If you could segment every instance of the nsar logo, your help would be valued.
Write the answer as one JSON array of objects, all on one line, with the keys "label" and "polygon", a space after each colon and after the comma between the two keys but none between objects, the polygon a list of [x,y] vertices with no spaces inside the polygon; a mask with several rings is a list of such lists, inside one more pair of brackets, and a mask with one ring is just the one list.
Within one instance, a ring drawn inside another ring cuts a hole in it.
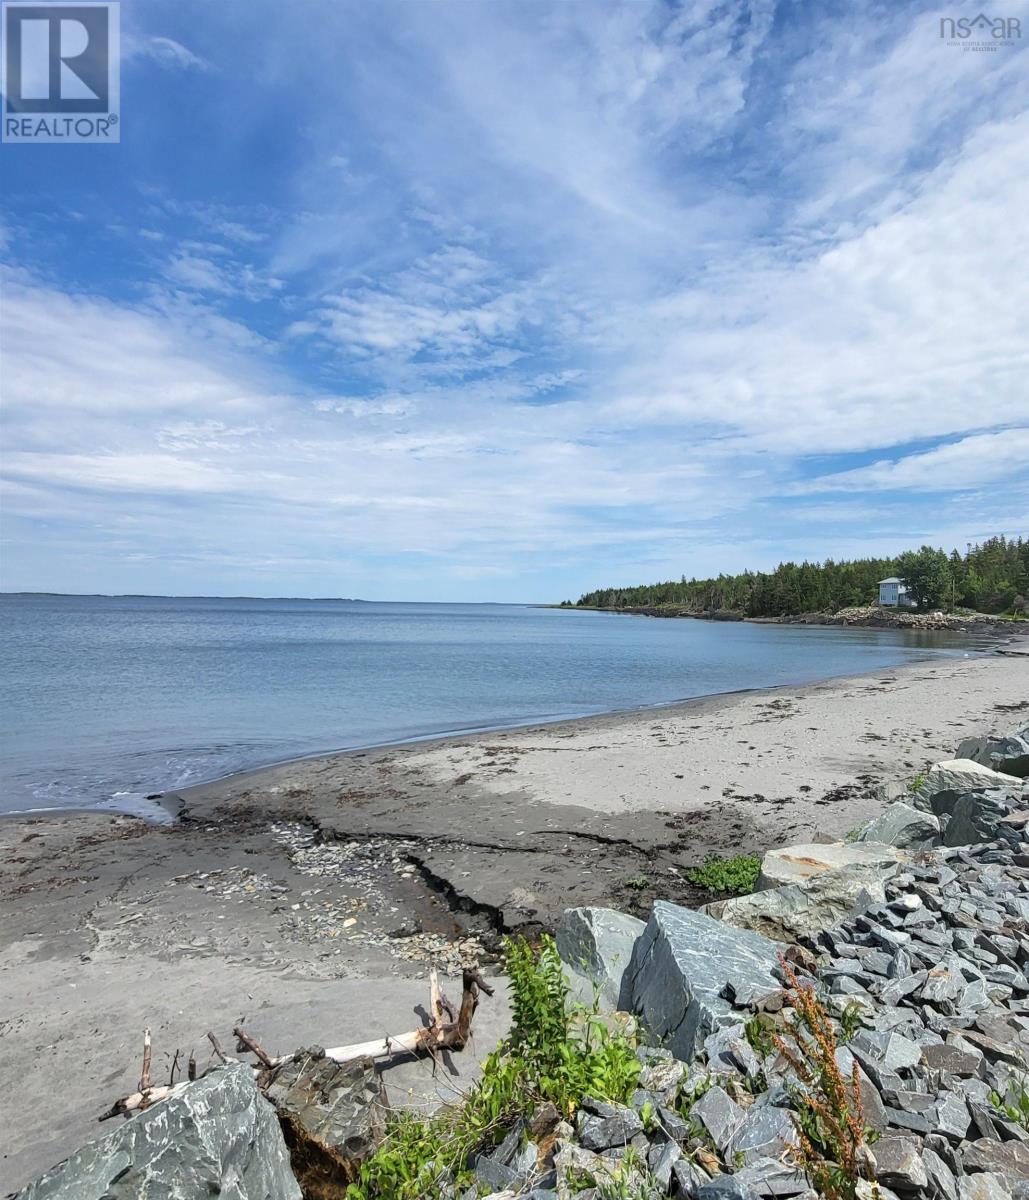
[{"label": "nsar logo", "polygon": [[965,50],[994,51],[1003,46],[1010,46],[1022,36],[1021,19],[1013,17],[991,17],[981,12],[974,17],[939,18],[939,37]]}]

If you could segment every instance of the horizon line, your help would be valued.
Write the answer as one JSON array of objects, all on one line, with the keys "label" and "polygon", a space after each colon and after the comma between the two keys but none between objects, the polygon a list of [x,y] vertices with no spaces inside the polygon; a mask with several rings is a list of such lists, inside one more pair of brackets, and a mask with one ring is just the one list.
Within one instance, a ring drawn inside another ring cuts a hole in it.
[{"label": "horizon line", "polygon": [[173,599],[250,600],[296,600],[312,602],[338,602],[372,604],[458,604],[481,605],[548,606],[550,602],[532,601],[463,601],[441,600],[371,600],[359,597],[237,594],[228,595],[187,593],[183,594],[151,593],[75,593],[39,590],[13,589],[0,589],[0,597],[43,597],[125,599]]}]

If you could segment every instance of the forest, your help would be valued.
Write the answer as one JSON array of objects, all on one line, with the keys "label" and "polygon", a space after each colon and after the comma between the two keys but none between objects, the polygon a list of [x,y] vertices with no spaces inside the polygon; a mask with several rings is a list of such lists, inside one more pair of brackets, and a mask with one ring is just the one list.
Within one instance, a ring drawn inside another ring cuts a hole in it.
[{"label": "forest", "polygon": [[990,614],[1013,613],[1026,616],[1029,594],[1029,540],[999,536],[950,554],[927,547],[890,558],[871,558],[849,561],[783,562],[770,572],[751,571],[705,579],[687,578],[660,583],[593,590],[580,597],[576,606],[605,608],[672,607],[695,613],[730,611],[753,617],[793,615],[808,612],[835,612],[843,608],[874,604],[878,597],[878,582],[885,577],[927,574],[933,579],[929,594],[933,605],[951,610],[964,608]]}]

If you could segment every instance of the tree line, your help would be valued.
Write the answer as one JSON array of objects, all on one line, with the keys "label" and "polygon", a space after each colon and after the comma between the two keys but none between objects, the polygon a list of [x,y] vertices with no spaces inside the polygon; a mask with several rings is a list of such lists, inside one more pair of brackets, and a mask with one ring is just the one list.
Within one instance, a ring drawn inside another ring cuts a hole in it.
[{"label": "tree line", "polygon": [[601,608],[676,607],[695,613],[731,611],[750,616],[781,616],[812,612],[835,612],[842,608],[875,604],[878,599],[878,582],[893,575],[906,581],[921,608],[965,608],[986,613],[1029,613],[1029,541],[999,536],[950,554],[928,546],[890,558],[868,558],[849,561],[783,562],[770,572],[749,571],[705,579],[687,578],[655,584],[597,589],[581,596],[576,605]]}]

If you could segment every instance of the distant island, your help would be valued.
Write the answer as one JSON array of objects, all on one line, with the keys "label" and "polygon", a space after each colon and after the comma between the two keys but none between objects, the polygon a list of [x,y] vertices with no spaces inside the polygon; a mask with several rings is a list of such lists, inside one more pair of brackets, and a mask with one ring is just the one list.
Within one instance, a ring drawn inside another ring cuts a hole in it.
[{"label": "distant island", "polygon": [[894,575],[906,583],[915,601],[916,613],[893,613],[897,621],[938,609],[962,616],[1029,616],[1029,542],[1020,536],[1012,540],[1000,535],[968,548],[964,554],[955,549],[949,554],[928,546],[893,557],[821,562],[781,563],[771,572],[750,571],[704,579],[686,579],[634,586],[601,588],[583,594],[576,602],[565,600],[560,606],[727,619],[785,619],[834,615],[877,605],[879,581]]}]

